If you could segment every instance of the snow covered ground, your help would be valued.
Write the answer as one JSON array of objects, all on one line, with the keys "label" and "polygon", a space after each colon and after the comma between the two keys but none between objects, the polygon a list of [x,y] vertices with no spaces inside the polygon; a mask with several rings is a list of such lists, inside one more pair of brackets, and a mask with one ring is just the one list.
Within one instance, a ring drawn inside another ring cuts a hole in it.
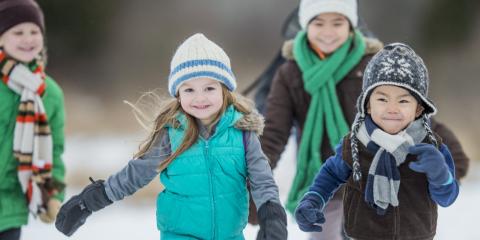
[{"label": "snow covered ground", "polygon": [[[92,215],[87,221],[70,239],[159,239],[159,233],[156,229],[155,212],[155,198],[150,198],[133,201],[129,199],[116,203]],[[69,176],[87,176],[91,175],[95,178],[103,178],[124,166],[142,138],[135,136],[118,136],[102,137],[76,136],[67,138],[67,148],[64,156]],[[480,181],[480,165],[473,162],[468,177],[463,181],[459,198],[450,208],[440,208],[436,240],[449,240],[453,239],[466,240],[480,240],[480,231],[476,231],[478,216],[480,212],[480,207],[476,204],[480,203],[480,189],[477,185]],[[285,200],[291,183],[295,167],[292,157],[295,155],[294,144],[289,144],[278,167],[274,172],[275,177],[280,189],[281,200]],[[67,238],[55,229],[54,225],[47,225],[35,220],[31,219],[28,227],[23,228],[22,240],[40,239],[57,240]],[[297,240],[306,239],[306,234],[300,231],[289,215],[288,223],[289,239]],[[246,239],[255,239],[258,227],[248,225],[244,231]],[[67,197],[80,192],[80,188],[68,188]]]}]

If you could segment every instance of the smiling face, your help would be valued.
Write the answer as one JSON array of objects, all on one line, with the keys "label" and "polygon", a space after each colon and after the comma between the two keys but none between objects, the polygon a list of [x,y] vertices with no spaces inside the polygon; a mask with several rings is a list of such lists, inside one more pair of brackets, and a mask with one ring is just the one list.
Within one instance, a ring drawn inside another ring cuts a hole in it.
[{"label": "smiling face", "polygon": [[4,32],[0,39],[0,46],[3,47],[6,54],[15,59],[22,62],[27,63],[33,60],[40,53],[43,48],[44,41],[42,32],[39,26],[33,23],[29,22],[18,24]]},{"label": "smiling face", "polygon": [[198,78],[196,79],[189,80],[181,84],[178,94],[182,109],[187,113],[200,120],[205,125],[212,123],[223,105],[223,96],[221,82],[207,78]]},{"label": "smiling face", "polygon": [[367,107],[367,112],[371,115],[372,119],[381,129],[390,134],[396,134],[404,129],[420,115],[424,109],[412,95],[405,89],[401,87],[390,85],[383,85],[375,88],[369,98],[369,101]]},{"label": "smiling face", "polygon": [[316,17],[308,24],[307,29],[307,37],[310,44],[313,44],[315,48],[320,49],[323,53],[328,54],[332,53],[342,45],[348,38],[350,30],[350,25],[348,19],[344,15],[336,13],[322,13]]}]

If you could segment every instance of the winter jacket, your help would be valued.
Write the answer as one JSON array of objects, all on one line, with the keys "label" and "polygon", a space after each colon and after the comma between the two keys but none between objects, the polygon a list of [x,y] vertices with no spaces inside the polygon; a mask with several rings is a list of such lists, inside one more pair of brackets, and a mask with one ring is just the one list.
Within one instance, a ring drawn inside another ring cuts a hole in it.
[{"label": "winter jacket", "polygon": [[[17,168],[18,162],[13,155],[13,141],[14,131],[20,98],[20,96],[7,87],[5,84],[1,83],[0,86],[0,232],[9,228],[18,227],[27,224],[28,216],[28,211],[24,193],[22,191],[17,175]],[[48,118],[53,142],[53,168],[52,173],[55,180],[63,183],[65,172],[62,156],[64,148],[64,124],[65,120],[64,103],[64,98],[62,90],[53,79],[47,76],[46,80],[46,89],[42,98]],[[55,196],[58,200],[63,200],[63,192]]]},{"label": "winter jacket", "polygon": [[[398,207],[389,206],[385,215],[378,215],[375,209],[370,207],[365,201],[364,191],[366,184],[368,173],[374,154],[368,151],[363,145],[359,143],[359,161],[363,178],[358,182],[353,181],[351,171],[353,162],[351,154],[350,140],[347,136],[343,142],[337,146],[335,155],[331,157],[326,161],[309,190],[316,193],[327,201],[338,188],[340,184],[345,184],[343,203],[344,211],[344,228],[348,236],[358,240],[432,240],[436,232],[437,214],[437,205],[448,206],[453,203],[458,195],[458,184],[457,180],[442,186],[430,186],[425,174],[416,172],[410,169],[408,164],[413,161],[417,161],[416,156],[409,154],[403,163],[398,167],[401,181],[398,196],[399,203]],[[453,159],[446,145],[439,143],[439,150],[443,155],[450,172],[454,176],[455,172]],[[422,142],[429,142],[427,138]]]},{"label": "winter jacket", "polygon": [[[252,130],[258,133],[263,129],[263,120],[256,114],[243,115],[229,107],[225,115],[213,131],[213,135],[209,137],[205,127],[200,125],[200,137],[196,144],[178,157],[161,174],[161,181],[166,190],[159,194],[157,202],[157,222],[163,239],[182,239],[179,234],[187,234],[203,239],[243,239],[242,232],[246,224],[248,198],[245,184],[247,176],[251,184],[253,200],[259,206],[268,201],[280,203],[278,196],[278,189],[273,179],[272,173],[267,160],[261,149],[258,137]],[[178,140],[183,134],[182,128],[176,129],[170,128],[168,133],[158,138],[153,147],[140,159],[130,161],[128,165],[118,173],[109,177],[105,183],[105,189],[108,197],[113,201],[122,199],[150,182],[159,173],[155,170],[159,164],[171,154],[171,150],[178,146]],[[204,148],[207,143],[209,148]],[[202,211],[196,213],[191,211]],[[199,174],[189,174],[194,172]]]},{"label": "winter jacket", "polygon": [[[297,139],[301,139],[301,136],[306,118],[311,97],[304,89],[302,74],[298,66],[293,57],[292,45],[293,41],[287,41],[282,49],[283,55],[287,60],[284,64],[280,66],[275,75],[272,83],[266,106],[264,132],[261,138],[262,149],[270,161],[272,169],[275,168],[291,134],[291,128],[295,125]],[[363,73],[366,66],[375,53],[382,49],[382,44],[377,40],[366,38],[366,50],[365,55],[356,67],[341,81],[336,86],[337,92],[337,96],[342,107],[345,118],[348,124],[351,125],[354,119],[356,111],[356,101],[362,90]],[[463,150],[459,141],[453,132],[444,125],[432,119],[432,130],[436,132],[450,149],[455,162],[456,175],[457,179],[461,179],[466,175],[469,163],[469,159]],[[334,154],[331,148],[326,131],[324,131],[322,146],[319,146],[321,150],[321,154],[325,159]],[[250,222],[255,222],[255,212],[250,210]],[[341,190],[335,197],[341,199]]]}]

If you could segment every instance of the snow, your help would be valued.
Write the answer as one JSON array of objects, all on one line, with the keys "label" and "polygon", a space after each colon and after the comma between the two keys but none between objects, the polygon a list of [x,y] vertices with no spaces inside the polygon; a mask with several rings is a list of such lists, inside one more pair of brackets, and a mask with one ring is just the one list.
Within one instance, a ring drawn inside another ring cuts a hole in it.
[{"label": "snow", "polygon": [[[93,214],[87,221],[70,239],[159,239],[159,233],[156,228],[155,211],[155,198],[150,198],[134,201],[128,198]],[[135,136],[113,135],[100,137],[84,136],[74,136],[67,138],[67,147],[64,156],[68,174],[76,176],[82,173],[86,176],[92,175],[96,178],[105,178],[125,165],[143,137]],[[469,176],[463,181],[457,201],[448,208],[439,208],[439,215],[436,240],[446,240],[454,239],[469,240],[480,239],[480,231],[474,231],[480,210],[477,205],[480,201],[480,188],[476,185],[480,180],[480,167],[478,163],[472,162]],[[291,138],[274,174],[280,191],[281,200],[285,201],[293,176],[295,167],[293,159],[295,152],[295,146]],[[30,224],[22,229],[22,240],[37,239],[46,239],[53,240],[66,239],[68,238],[56,230],[53,224],[46,224],[30,218]],[[301,240],[307,239],[307,235],[299,230],[289,214],[288,223],[289,239]],[[254,239],[258,230],[257,226],[248,225],[244,231],[245,239]],[[81,188],[68,188],[67,193],[67,198],[80,192]]]}]

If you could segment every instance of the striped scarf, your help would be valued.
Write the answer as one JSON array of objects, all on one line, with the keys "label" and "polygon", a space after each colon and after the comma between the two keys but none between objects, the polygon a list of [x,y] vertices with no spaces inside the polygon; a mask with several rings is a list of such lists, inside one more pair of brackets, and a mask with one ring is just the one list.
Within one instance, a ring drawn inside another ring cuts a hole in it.
[{"label": "striped scarf", "polygon": [[44,195],[42,187],[46,185],[51,179],[51,175],[53,151],[52,139],[45,109],[41,97],[45,90],[45,74],[43,70],[43,66],[40,62],[35,60],[27,65],[22,64],[8,57],[2,49],[0,49],[0,75],[3,83],[7,85],[11,90],[20,95],[20,103],[14,131],[13,153],[18,162],[18,178],[21,185],[22,189],[26,196],[28,207],[31,213],[35,215],[46,211]]},{"label": "striped scarf", "polygon": [[406,129],[395,135],[390,135],[379,128],[368,115],[360,127],[356,136],[365,147],[371,152],[375,154],[370,166],[365,191],[365,200],[367,204],[376,209],[377,214],[381,215],[385,214],[389,205],[395,207],[399,205],[398,198],[398,192],[400,184],[400,175],[398,166],[404,162],[408,153],[408,147],[420,143],[426,137],[427,133],[423,125],[422,118],[411,123]]}]

